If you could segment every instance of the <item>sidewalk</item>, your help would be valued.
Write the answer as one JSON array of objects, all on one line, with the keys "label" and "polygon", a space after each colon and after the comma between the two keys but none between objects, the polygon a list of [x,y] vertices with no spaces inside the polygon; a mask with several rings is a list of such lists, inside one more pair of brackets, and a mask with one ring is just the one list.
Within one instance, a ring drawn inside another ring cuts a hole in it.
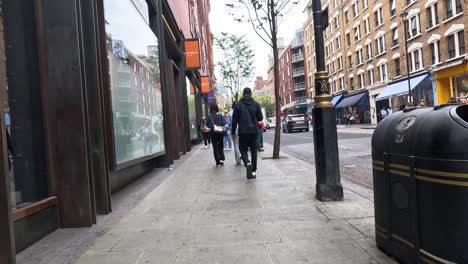
[{"label": "sidewalk", "polygon": [[[235,167],[232,153],[228,151],[225,168],[215,168],[211,150],[195,147],[193,151],[175,166],[174,172],[127,213],[113,215],[120,220],[108,225],[110,230],[88,245],[82,245],[83,252],[88,251],[77,260],[78,264],[204,263],[276,263],[396,263],[376,249],[374,240],[373,191],[345,181],[345,201],[325,203],[315,200],[315,170],[313,165],[291,157],[279,160],[260,160],[257,180],[246,180],[244,167]],[[77,257],[61,262],[48,261],[43,263],[72,263]],[[267,145],[263,156],[271,156],[271,146]],[[42,240],[35,247],[47,246]]]}]

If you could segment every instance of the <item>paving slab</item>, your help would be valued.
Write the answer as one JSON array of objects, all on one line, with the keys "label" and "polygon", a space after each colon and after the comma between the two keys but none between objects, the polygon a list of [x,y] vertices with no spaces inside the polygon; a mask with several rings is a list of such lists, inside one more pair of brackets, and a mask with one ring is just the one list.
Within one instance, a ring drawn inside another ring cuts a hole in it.
[{"label": "paving slab", "polygon": [[178,252],[176,264],[204,264],[208,263],[237,264],[271,264],[270,258],[266,245],[242,245],[240,246],[207,247],[182,249]]},{"label": "paving slab", "polygon": [[[315,166],[282,153],[286,158],[278,160],[260,159],[257,180],[246,180],[243,166],[236,166],[228,159],[224,167],[216,169],[211,152],[196,146],[171,173],[166,173],[163,181],[151,187],[138,202],[124,202],[124,209],[106,217],[94,227],[89,229],[59,230],[33,248],[21,254],[19,263],[34,264],[76,263],[80,264],[97,263],[127,264],[206,263],[247,264],[322,263],[395,263],[377,248],[374,240],[373,191],[343,180],[345,200],[341,202],[322,202],[315,199]],[[261,153],[259,158],[271,155],[268,144],[267,152]],[[59,242],[70,237],[77,238],[65,243]]]}]

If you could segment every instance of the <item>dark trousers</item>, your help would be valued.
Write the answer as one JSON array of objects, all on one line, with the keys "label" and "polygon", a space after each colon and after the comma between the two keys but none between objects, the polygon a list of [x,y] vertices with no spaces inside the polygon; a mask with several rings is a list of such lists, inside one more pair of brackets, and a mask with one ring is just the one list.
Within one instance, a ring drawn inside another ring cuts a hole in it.
[{"label": "dark trousers", "polygon": [[207,146],[209,144],[211,144],[210,133],[211,132],[203,132],[204,145]]},{"label": "dark trousers", "polygon": [[213,148],[213,152],[215,160],[217,165],[220,165],[220,161],[224,161],[225,159],[224,152],[223,141],[224,135],[221,133],[216,133],[212,132],[211,135],[211,140]]},{"label": "dark trousers", "polygon": [[249,163],[248,151],[250,147],[251,157],[251,161],[253,168],[254,173],[257,169],[257,144],[258,134],[240,134],[239,137],[239,147],[241,154],[241,158],[245,166]]}]

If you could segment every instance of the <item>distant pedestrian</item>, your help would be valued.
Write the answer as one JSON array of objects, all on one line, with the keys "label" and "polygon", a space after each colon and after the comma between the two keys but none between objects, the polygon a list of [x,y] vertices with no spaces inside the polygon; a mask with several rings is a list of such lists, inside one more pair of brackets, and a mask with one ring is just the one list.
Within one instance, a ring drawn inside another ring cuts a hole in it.
[{"label": "distant pedestrian", "polygon": [[[252,90],[249,88],[244,88],[243,93],[243,98],[236,105],[233,113],[232,128],[232,132],[234,139],[236,136],[237,127],[239,127],[238,131],[240,148],[242,161],[247,169],[247,178],[249,179],[256,178],[257,166],[257,149],[258,127],[258,122],[263,120],[263,116],[260,105],[252,98]],[[251,153],[251,161],[249,161],[248,152],[249,148]]]},{"label": "distant pedestrian", "polygon": [[204,118],[202,121],[202,132],[205,148],[206,149],[211,145],[210,130],[207,126],[207,120]]},{"label": "distant pedestrian", "polygon": [[[236,137],[232,137],[233,143],[234,152],[236,164],[239,165],[241,164],[241,156],[239,148],[239,139]],[[228,114],[231,120],[231,128],[232,130],[232,119],[235,106],[237,102],[238,101],[234,101],[232,105],[231,109]],[[231,130],[230,133],[231,131],[231,135],[233,135],[237,134],[238,130],[238,128],[237,127],[236,133],[233,134]]]},{"label": "distant pedestrian", "polygon": [[210,114],[207,120],[207,126],[210,130],[210,135],[213,148],[213,152],[217,168],[224,165],[225,158],[223,148],[223,139],[225,132],[225,120],[222,114],[220,113],[216,104],[211,104],[210,109]]},{"label": "distant pedestrian", "polygon": [[393,112],[393,110],[390,106],[387,110],[387,116],[391,115]]},{"label": "distant pedestrian", "polygon": [[399,111],[403,111],[406,107],[405,103],[404,105],[403,103],[401,106],[400,104]]},{"label": "distant pedestrian", "polygon": [[264,151],[263,146],[263,130],[265,126],[266,125],[262,122],[264,121],[259,121],[258,124],[258,133],[257,144],[259,153]]},{"label": "distant pedestrian", "polygon": [[232,125],[232,119],[229,115],[227,109],[224,114],[224,116],[226,123],[225,128],[226,126],[226,132],[224,136],[224,150],[232,151],[232,145],[233,144],[232,139],[231,129]]},{"label": "distant pedestrian", "polygon": [[388,115],[388,113],[386,109],[384,108],[386,107],[382,107],[381,111],[381,115],[382,119],[386,118]]},{"label": "distant pedestrian", "polygon": [[418,103],[418,107],[425,107],[425,103],[424,100],[421,100],[419,104]]}]

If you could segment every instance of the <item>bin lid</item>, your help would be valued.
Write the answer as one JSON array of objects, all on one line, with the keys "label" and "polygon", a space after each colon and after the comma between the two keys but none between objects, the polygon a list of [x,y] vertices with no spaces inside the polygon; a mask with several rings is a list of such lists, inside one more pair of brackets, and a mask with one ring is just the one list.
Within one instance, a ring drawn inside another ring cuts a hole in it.
[{"label": "bin lid", "polygon": [[[389,85],[374,99],[377,101],[383,100],[395,96],[399,96],[408,94],[408,83],[407,79],[402,81],[400,81]],[[425,74],[420,76],[416,77],[410,79],[410,89],[412,90],[422,82],[429,74]]]}]

